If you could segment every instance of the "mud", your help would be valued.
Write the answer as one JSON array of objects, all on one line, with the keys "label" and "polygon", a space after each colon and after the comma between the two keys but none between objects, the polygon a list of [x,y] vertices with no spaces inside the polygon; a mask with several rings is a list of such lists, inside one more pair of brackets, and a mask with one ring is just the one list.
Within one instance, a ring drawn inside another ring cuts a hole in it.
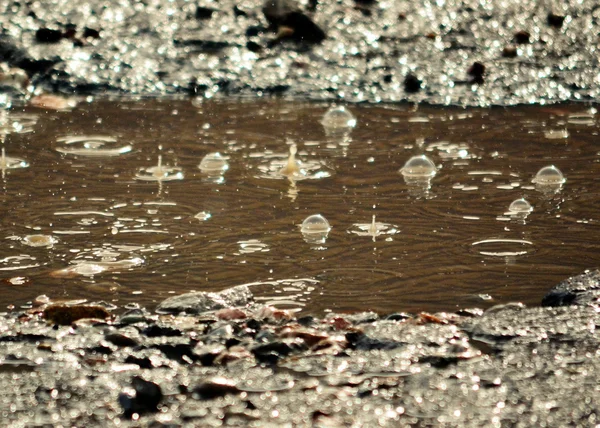
[{"label": "mud", "polygon": [[32,90],[73,94],[106,94],[160,96],[177,94],[205,97],[282,95],[306,99],[382,102],[406,101],[477,106],[593,100],[599,96],[597,42],[600,10],[594,3],[574,0],[557,3],[510,0],[476,1],[451,0],[410,2],[345,0],[341,2],[268,0],[201,2],[183,0],[138,2],[90,0],[82,7],[80,3],[62,0],[39,2],[4,1],[0,6],[3,21],[0,36],[0,61],[6,66],[3,74],[4,90],[23,98]]},{"label": "mud", "polygon": [[[600,320],[597,304],[530,308],[517,304],[500,305],[486,311],[464,310],[456,314],[394,314],[383,318],[374,313],[332,314],[322,319],[307,316],[297,319],[285,312],[257,305],[243,288],[202,296],[196,293],[178,299],[177,306],[185,312],[185,298],[198,315],[155,315],[136,308],[104,320],[81,319],[66,327],[42,319],[49,299],[40,299],[29,312],[4,314],[0,320],[0,398],[3,422],[11,426],[340,426],[592,426],[598,422],[600,368],[596,327]],[[599,286],[600,272],[590,272],[568,282],[577,285],[579,297]],[[239,291],[241,307],[221,308]],[[198,300],[206,310],[199,311]]]}]

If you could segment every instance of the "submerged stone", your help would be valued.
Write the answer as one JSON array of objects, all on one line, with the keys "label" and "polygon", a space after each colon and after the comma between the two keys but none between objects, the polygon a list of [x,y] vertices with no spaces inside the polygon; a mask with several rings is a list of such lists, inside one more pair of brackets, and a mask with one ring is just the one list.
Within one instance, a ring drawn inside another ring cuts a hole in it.
[{"label": "submerged stone", "polygon": [[594,270],[580,275],[574,276],[563,281],[558,284],[542,298],[542,306],[558,306],[583,305],[593,303],[598,304],[600,297],[600,270]]},{"label": "submerged stone", "polygon": [[49,321],[59,325],[69,325],[78,320],[83,319],[106,319],[110,317],[110,313],[105,309],[99,306],[78,305],[74,306],[56,304],[48,307],[43,312],[43,317]]},{"label": "submerged stone", "polygon": [[197,314],[230,307],[236,307],[248,305],[252,301],[253,297],[252,293],[247,285],[241,285],[218,292],[194,292],[168,298],[159,304],[156,310],[160,313],[179,313],[184,312],[190,314]]}]

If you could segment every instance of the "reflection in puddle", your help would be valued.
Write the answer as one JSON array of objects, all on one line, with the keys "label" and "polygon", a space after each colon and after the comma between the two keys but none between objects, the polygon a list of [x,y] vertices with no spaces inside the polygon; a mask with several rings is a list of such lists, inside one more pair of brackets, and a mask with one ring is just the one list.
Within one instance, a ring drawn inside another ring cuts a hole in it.
[{"label": "reflection in puddle", "polygon": [[544,135],[546,139],[552,139],[550,140],[561,139],[565,139],[569,137],[569,132],[565,129],[557,129],[553,130],[548,130],[544,132]]},{"label": "reflection in puddle", "polygon": [[11,256],[0,259],[0,271],[10,271],[21,270],[39,267],[42,264],[35,262],[36,258],[32,256],[28,255],[20,255],[16,256]]},{"label": "reflection in puddle", "polygon": [[303,309],[309,300],[312,293],[320,282],[311,278],[299,278],[297,279],[287,279],[275,281],[259,282],[247,284],[255,295],[255,300],[266,305],[281,309],[285,309],[291,312],[297,312]]},{"label": "reflection in puddle", "polygon": [[75,260],[73,265],[66,268],[51,272],[50,275],[54,277],[63,277],[68,278],[78,276],[88,276],[90,277],[107,272],[119,272],[124,270],[128,270],[143,264],[144,260],[140,258],[132,258],[131,259],[104,261],[91,261]]}]

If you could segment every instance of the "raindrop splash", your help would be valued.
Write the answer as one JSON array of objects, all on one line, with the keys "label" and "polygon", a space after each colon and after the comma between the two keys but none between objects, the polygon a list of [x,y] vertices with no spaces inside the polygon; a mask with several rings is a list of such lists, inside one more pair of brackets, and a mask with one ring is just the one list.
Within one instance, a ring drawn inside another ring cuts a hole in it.
[{"label": "raindrop splash", "polygon": [[137,180],[146,181],[156,181],[160,182],[165,181],[170,181],[181,180],[184,178],[183,173],[180,168],[164,166],[162,164],[162,155],[159,154],[157,164],[158,165],[146,168],[141,168],[138,172],[135,177]]},{"label": "raindrop splash", "polygon": [[32,247],[43,247],[50,248],[59,241],[51,235],[35,234],[36,235],[28,235],[24,237],[21,242],[26,245]]},{"label": "raindrop splash", "polygon": [[331,227],[326,218],[319,214],[315,214],[306,218],[301,225],[301,232],[304,238],[305,242],[312,244],[320,244],[325,242]]},{"label": "raindrop splash", "polygon": [[112,157],[131,152],[133,146],[129,145],[118,146],[116,138],[110,136],[96,135],[90,135],[86,136],[66,136],[57,140],[58,143],[64,143],[64,146],[55,147],[57,152],[69,155],[93,157]]},{"label": "raindrop splash", "polygon": [[295,144],[290,145],[289,156],[286,165],[280,170],[280,174],[292,178],[298,175],[305,175],[304,171],[300,168],[300,161],[296,160],[295,156],[297,152],[297,148]]},{"label": "raindrop splash", "polygon": [[349,233],[355,234],[359,236],[370,236],[375,243],[375,241],[377,236],[384,235],[384,234],[391,235],[398,233],[398,229],[394,225],[378,222],[376,220],[376,216],[373,214],[371,223],[358,223],[353,225],[354,229],[349,230]]},{"label": "raindrop splash", "polygon": [[321,122],[327,135],[349,134],[356,125],[357,121],[353,114],[343,106],[333,106],[325,113]]}]

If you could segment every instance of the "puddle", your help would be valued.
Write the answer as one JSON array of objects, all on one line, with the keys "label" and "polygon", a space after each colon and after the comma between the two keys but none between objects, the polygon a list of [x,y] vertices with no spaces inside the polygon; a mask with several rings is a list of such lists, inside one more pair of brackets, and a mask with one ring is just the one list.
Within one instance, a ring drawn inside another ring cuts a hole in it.
[{"label": "puddle", "polygon": [[77,104],[71,111],[41,113],[34,107],[1,112],[0,127],[3,153],[1,187],[0,307],[24,304],[40,295],[72,299],[100,299],[121,306],[136,302],[149,307],[168,297],[193,290],[215,291],[251,281],[257,300],[290,310],[321,314],[327,311],[375,310],[380,312],[453,310],[459,307],[486,307],[514,300],[536,306],[549,288],[562,279],[600,265],[599,215],[600,151],[597,145],[599,130],[596,112],[585,105],[475,109],[358,105],[337,106],[269,99],[254,101],[96,101]]}]

